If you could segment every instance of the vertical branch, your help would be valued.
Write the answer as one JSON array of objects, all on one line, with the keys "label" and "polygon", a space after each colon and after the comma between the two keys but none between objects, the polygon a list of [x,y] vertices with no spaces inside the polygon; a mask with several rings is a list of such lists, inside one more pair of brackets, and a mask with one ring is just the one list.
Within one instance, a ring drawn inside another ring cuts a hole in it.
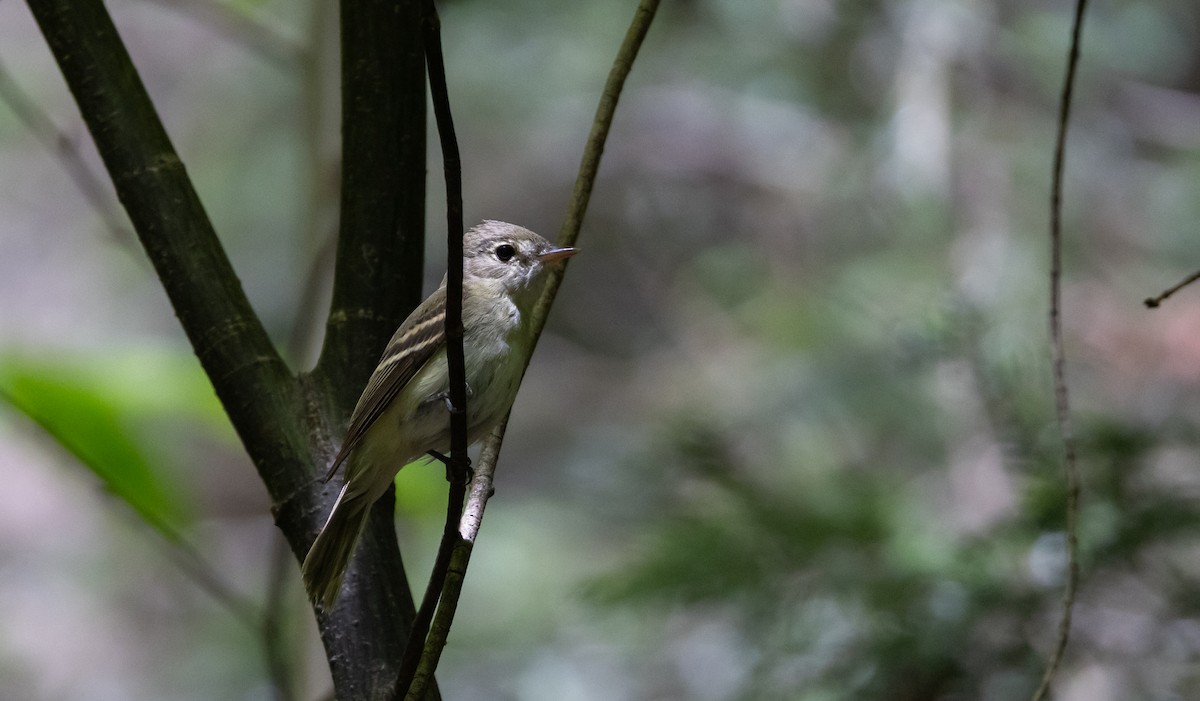
[{"label": "vertical branch", "polygon": [[[444,589],[408,695],[396,697],[411,701],[419,701],[422,684],[431,682],[451,627],[469,561],[491,490],[494,472],[510,415],[506,416],[490,435],[484,446],[463,516],[453,537],[448,533],[444,536],[438,559],[446,558],[444,569]],[[575,243],[585,214],[619,97],[659,5],[659,0],[641,0],[636,12],[612,66],[594,118],[567,213],[557,244],[569,247]],[[533,312],[532,323],[534,334],[525,362],[526,368],[564,274],[564,266],[556,266],[547,274],[552,277]],[[411,642],[406,657],[413,654]]]},{"label": "vertical branch", "polygon": [[1066,358],[1061,319],[1062,234],[1061,209],[1066,138],[1087,0],[1077,0],[1073,22],[1066,73],[1060,102],[1054,158],[1050,213],[1050,298],[1049,319],[1056,415],[1064,447],[1064,468],[1067,497],[1066,506],[1067,572],[1062,603],[1062,610],[1055,647],[1049,659],[1042,681],[1033,696],[1033,701],[1041,701],[1048,695],[1050,686],[1062,660],[1068,642],[1079,577],[1077,526],[1080,492],[1076,445],[1070,412],[1069,394],[1065,373]]},{"label": "vertical branch", "polygon": [[462,465],[466,457],[467,437],[465,362],[463,344],[463,215],[461,161],[450,107],[440,35],[440,21],[433,0],[426,0],[426,16],[423,24],[429,79],[440,143],[442,147],[447,195],[447,306],[445,318],[445,330],[447,341],[447,365],[449,377],[449,389],[452,406],[450,421],[452,462]]},{"label": "vertical branch", "polygon": [[433,670],[417,679],[415,675],[434,614],[441,597],[452,552],[458,540],[458,526],[464,503],[469,460],[467,454],[467,401],[463,336],[463,232],[461,160],[451,113],[440,34],[440,21],[433,0],[426,0],[423,27],[427,66],[431,94],[442,152],[447,196],[447,268],[445,330],[450,404],[450,457],[447,469],[450,485],[448,492],[447,513],[436,559],[401,662],[396,698],[423,698],[427,686],[432,680]]},{"label": "vertical branch", "polygon": [[[426,97],[421,26],[421,0],[343,0],[339,3],[342,99],[342,186],[333,293],[321,355],[311,377],[303,378],[309,416],[324,417],[311,422],[328,435],[312,435],[319,464],[329,459],[344,429],[343,425],[390,336],[408,312],[418,304],[423,273],[424,230]],[[391,489],[373,505],[335,609],[316,613],[338,699],[375,700],[387,698],[396,682],[397,667],[415,611],[394,530],[394,500]],[[311,472],[306,486],[317,498],[276,511],[279,523],[325,518],[338,494],[334,486],[315,483]],[[320,522],[292,544],[295,555],[302,559],[320,526]]]},{"label": "vertical branch", "polygon": [[332,303],[317,373],[329,379],[340,412],[348,416],[388,339],[405,316],[420,302],[424,252],[425,150],[426,97],[419,0],[342,0],[340,6],[342,67],[342,183],[340,225]]},{"label": "vertical branch", "polygon": [[423,28],[430,86],[440,143],[442,148],[447,195],[447,306],[444,324],[447,343],[447,366],[449,378],[451,447],[451,462],[458,473],[455,478],[465,475],[467,455],[467,405],[463,335],[463,215],[461,161],[450,107],[440,35],[440,22],[433,0],[426,0]]}]

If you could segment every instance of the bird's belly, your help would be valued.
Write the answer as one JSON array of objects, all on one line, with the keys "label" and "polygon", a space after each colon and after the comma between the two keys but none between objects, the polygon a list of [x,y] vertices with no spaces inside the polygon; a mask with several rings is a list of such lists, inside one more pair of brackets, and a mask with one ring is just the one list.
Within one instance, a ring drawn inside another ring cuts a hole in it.
[{"label": "bird's belly", "polygon": [[[523,349],[510,346],[506,343],[499,343],[494,347],[481,347],[477,344],[466,359],[466,371],[469,393],[467,402],[468,414],[468,445],[478,441],[502,419],[514,400],[523,371]],[[447,401],[448,385],[444,368],[446,354],[440,353],[429,362],[438,365],[425,377],[442,379],[437,383],[426,383],[414,394],[421,399],[409,411],[401,412],[395,419],[404,422],[408,434],[426,437],[425,448],[420,451],[435,450],[443,452],[449,450],[449,414]]]}]

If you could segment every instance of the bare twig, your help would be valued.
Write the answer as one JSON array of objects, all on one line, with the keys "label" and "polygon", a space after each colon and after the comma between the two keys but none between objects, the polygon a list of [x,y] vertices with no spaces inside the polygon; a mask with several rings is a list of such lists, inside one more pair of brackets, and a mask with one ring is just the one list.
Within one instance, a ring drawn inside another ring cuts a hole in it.
[{"label": "bare twig", "polygon": [[1173,286],[1165,290],[1155,297],[1146,298],[1143,304],[1148,308],[1156,308],[1164,301],[1183,288],[1199,279],[1200,279],[1200,271],[1197,271]]},{"label": "bare twig", "polygon": [[423,28],[430,89],[443,157],[447,204],[447,281],[445,326],[448,377],[451,406],[450,417],[451,441],[451,470],[456,472],[455,479],[465,476],[467,464],[467,399],[463,342],[463,214],[461,161],[450,107],[440,35],[440,22],[433,0],[426,0]]},{"label": "bare twig", "polygon": [[1066,360],[1061,319],[1062,238],[1061,207],[1066,138],[1087,0],[1077,0],[1073,22],[1067,68],[1061,97],[1054,159],[1050,214],[1050,301],[1049,316],[1056,413],[1064,450],[1064,468],[1067,496],[1066,511],[1067,573],[1062,602],[1062,611],[1055,647],[1048,661],[1042,681],[1032,697],[1034,701],[1046,699],[1055,674],[1061,664],[1068,642],[1079,577],[1077,522],[1080,496],[1080,482],[1075,438],[1071,418],[1068,388],[1065,373]]},{"label": "bare twig", "polygon": [[449,482],[446,516],[443,533],[425,594],[412,626],[400,668],[395,698],[423,699],[427,688],[433,677],[433,668],[419,678],[416,674],[426,647],[426,639],[446,581],[452,552],[459,539],[457,526],[462,514],[469,463],[467,452],[467,400],[462,316],[463,312],[463,218],[461,160],[451,113],[440,34],[440,21],[433,0],[426,0],[424,7],[423,36],[430,90],[442,152],[447,202],[447,266],[445,332],[450,406],[450,458],[446,465]]},{"label": "bare twig", "polygon": [[[610,127],[623,86],[659,5],[659,0],[641,0],[609,75],[595,115],[591,132],[582,157],[579,172],[557,242],[561,246],[574,246],[578,238]],[[566,271],[565,264],[550,269],[546,274],[548,278],[545,289],[533,311],[531,322],[534,333],[526,363],[526,368],[546,323],[549,312]],[[490,436],[480,461],[480,470],[489,455],[495,460],[498,456],[509,417],[505,416],[498,429]]]},{"label": "bare twig", "polygon": [[103,222],[114,240],[118,243],[132,248],[136,241],[134,234],[118,211],[111,187],[94,174],[83,158],[75,139],[57,127],[53,121],[28,94],[24,92],[11,76],[4,64],[0,62],[0,98],[43,146],[55,156],[82,195]]},{"label": "bare twig", "polygon": [[494,492],[493,482],[498,455],[507,427],[507,420],[493,430],[483,448],[478,466],[475,471],[466,508],[460,523],[460,535],[463,541],[473,545],[478,535],[487,502]]},{"label": "bare twig", "polygon": [[[418,688],[418,684],[427,684],[432,678],[447,640],[459,599],[466,571],[487,502],[493,492],[494,471],[506,427],[505,422],[495,428],[485,445],[473,479],[466,509],[462,516],[459,531],[459,538],[454,541],[446,571],[443,592],[414,677],[414,688]],[[418,701],[419,697],[411,695],[404,701]]]},{"label": "bare twig", "polygon": [[252,631],[256,631],[260,617],[253,604],[236,593],[222,578],[218,570],[208,563],[198,551],[170,526],[161,522],[149,522],[143,514],[139,514],[140,523],[151,526],[163,539],[159,541],[167,558],[171,561],[191,579],[196,586],[208,594],[231,614],[235,620]]},{"label": "bare twig", "polygon": [[288,652],[280,629],[290,573],[289,566],[291,555],[286,539],[277,535],[273,540],[270,568],[268,575],[266,598],[259,631],[263,652],[273,688],[276,701],[292,701],[296,698],[293,685]]},{"label": "bare twig", "polygon": [[[128,515],[141,526],[148,527],[157,533],[161,538],[158,542],[168,558],[198,586],[232,614],[239,621],[251,629],[255,628],[258,616],[252,605],[234,592],[221,576],[185,538],[178,528],[162,515],[131,499],[111,484],[106,484],[109,493],[122,501],[131,511],[122,513]],[[57,447],[95,474],[101,474],[102,470],[89,463],[89,455],[60,430],[40,417],[22,409],[20,403],[0,388],[0,399],[17,409]]]},{"label": "bare twig", "polygon": [[[624,84],[659,5],[659,0],[641,0],[618,54],[610,71],[584,152],[571,200],[557,242],[560,246],[572,246],[577,240],[618,100]],[[508,421],[508,415],[487,439],[477,467],[465,513],[459,527],[459,539],[452,551],[442,595],[415,679],[431,678],[445,644],[455,611],[472,549],[492,487],[494,472]],[[564,265],[551,269],[545,290],[534,309],[531,322],[534,335],[525,362],[526,369],[566,269]],[[420,697],[410,693],[405,701],[417,701]]]},{"label": "bare twig", "polygon": [[305,50],[299,43],[287,37],[273,27],[250,16],[247,12],[232,5],[218,0],[148,0],[155,4],[191,18],[207,26],[220,35],[285,70],[292,70],[303,61]]}]

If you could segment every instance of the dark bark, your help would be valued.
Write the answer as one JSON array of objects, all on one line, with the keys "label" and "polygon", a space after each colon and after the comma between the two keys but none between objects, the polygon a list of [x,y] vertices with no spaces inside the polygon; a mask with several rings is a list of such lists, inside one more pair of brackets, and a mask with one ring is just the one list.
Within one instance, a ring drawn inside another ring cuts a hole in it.
[{"label": "dark bark", "polygon": [[[394,495],[390,489],[374,506],[359,546],[349,565],[337,604],[331,612],[315,612],[330,668],[338,700],[389,700],[397,683],[399,666],[416,611],[396,538],[393,519]],[[337,479],[323,485],[319,478],[313,478],[304,489],[285,502],[276,502],[274,508],[277,526],[285,533],[297,559],[302,560],[330,512],[341,485]],[[344,416],[335,405],[335,393],[313,376],[300,378],[306,400],[312,452],[322,473],[336,451],[327,416]],[[441,697],[434,686],[425,697],[433,701]],[[343,424],[338,422],[336,432],[340,442]]]},{"label": "dark bark", "polygon": [[[425,153],[425,98],[419,3],[346,0],[342,3],[344,142],[343,209],[333,304],[322,358],[312,375],[292,376],[254,313],[101,0],[27,0],[89,128],[119,196],[204,369],[269,492],[277,522],[298,559],[303,557],[329,511],[336,490],[319,482],[360,389],[394,327],[419,300],[423,249]],[[317,617],[339,699],[382,699],[391,693],[414,609],[392,527],[392,499],[377,503],[337,608]]]},{"label": "dark bark", "polygon": [[[392,333],[420,300],[424,255],[426,112],[424,61],[420,25],[420,0],[343,0],[340,5],[343,138],[341,215],[333,298],[321,355],[313,375],[315,395],[330,402],[329,415],[347,417]],[[393,523],[394,500],[386,496],[376,504],[358,550],[349,567],[337,606],[331,614],[318,614],[318,621],[339,699],[387,698],[396,682],[398,667],[416,611],[397,547]],[[345,428],[343,420],[333,426],[337,441],[324,441],[320,464],[326,465]],[[336,493],[333,483],[321,496],[318,514],[327,516]]]},{"label": "dark bark", "polygon": [[339,406],[348,415],[392,333],[410,310],[420,303],[424,245],[425,157],[426,97],[419,0],[344,0],[341,4],[343,138],[341,218],[333,299],[317,373],[330,378]]},{"label": "dark bark", "polygon": [[274,497],[287,494],[303,485],[310,468],[306,441],[295,413],[294,385],[286,367],[254,313],[105,8],[99,0],[29,0],[30,7],[60,67],[125,208],[184,329],[242,441]]},{"label": "dark bark", "polygon": [[396,699],[424,698],[431,676],[415,677],[431,623],[440,599],[453,548],[459,541],[458,528],[465,498],[470,462],[467,452],[467,424],[468,404],[464,347],[463,308],[463,238],[462,165],[451,111],[440,37],[440,20],[433,0],[424,0],[422,30],[432,101],[442,153],[446,188],[447,244],[446,308],[444,325],[450,406],[450,456],[446,464],[449,482],[445,523],[434,565],[421,605],[414,618],[407,640],[407,648],[401,661]]}]

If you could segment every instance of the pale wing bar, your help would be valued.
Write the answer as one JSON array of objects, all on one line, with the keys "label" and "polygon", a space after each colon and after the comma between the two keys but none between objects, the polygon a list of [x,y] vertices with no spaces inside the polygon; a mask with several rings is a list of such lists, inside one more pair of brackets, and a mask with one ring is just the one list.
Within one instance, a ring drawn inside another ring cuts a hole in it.
[{"label": "pale wing bar", "polygon": [[372,375],[353,413],[344,442],[325,478],[325,482],[331,478],[391,402],[434,354],[444,345],[445,289],[440,287],[400,326],[382,355],[380,364]]}]

